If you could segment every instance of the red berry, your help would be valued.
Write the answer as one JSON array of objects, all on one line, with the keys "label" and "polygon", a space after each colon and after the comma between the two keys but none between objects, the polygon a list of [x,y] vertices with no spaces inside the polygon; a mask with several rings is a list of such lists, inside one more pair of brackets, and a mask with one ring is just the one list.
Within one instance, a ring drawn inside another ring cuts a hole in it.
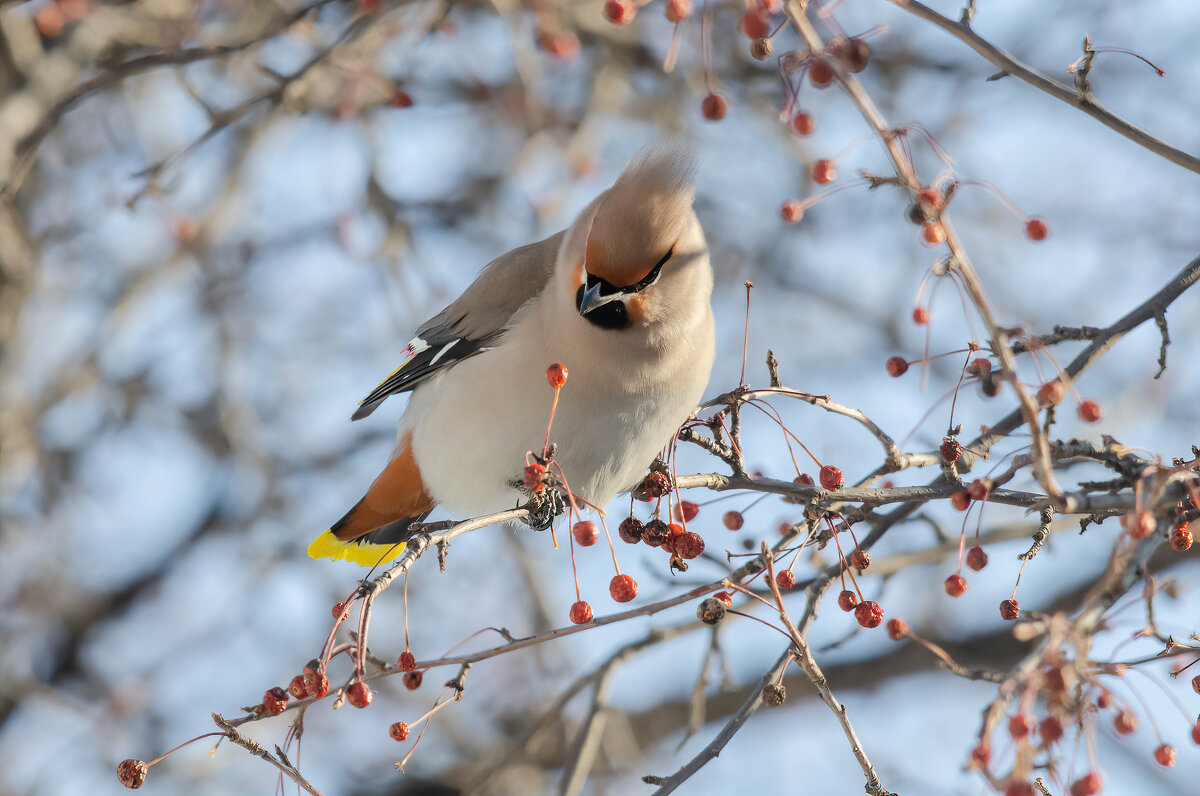
[{"label": "red berry", "polygon": [[1162,766],[1168,768],[1175,765],[1177,757],[1177,753],[1175,747],[1164,743],[1157,747],[1154,752],[1154,756],[1157,763]]},{"label": "red berry", "polygon": [[836,179],[837,173],[836,166],[831,159],[822,158],[815,161],[810,168],[810,173],[813,180],[817,183],[823,185],[831,183]]},{"label": "red berry", "polygon": [[1057,405],[1063,398],[1065,394],[1065,385],[1058,378],[1042,384],[1037,393],[1037,397],[1040,403],[1044,405]]},{"label": "red berry", "polygon": [[618,574],[611,579],[609,587],[610,595],[614,601],[621,603],[629,602],[637,596],[638,592],[638,587],[636,581],[628,575],[622,574]]},{"label": "red berry", "polygon": [[391,105],[396,108],[405,109],[413,106],[414,102],[410,94],[400,89],[396,89],[393,94],[391,101]]},{"label": "red berry", "polygon": [[389,729],[389,734],[392,739],[398,742],[402,742],[406,740],[409,734],[409,728],[407,724],[403,722],[394,722]]},{"label": "red berry", "polygon": [[573,537],[578,544],[585,547],[594,545],[598,539],[599,533],[599,528],[595,523],[589,520],[576,522],[572,529]]},{"label": "red berry", "polygon": [[796,580],[794,573],[789,570],[782,570],[775,574],[775,582],[779,589],[786,590],[790,589],[795,586]]},{"label": "red berry", "polygon": [[1172,530],[1170,536],[1170,542],[1173,549],[1180,552],[1188,550],[1192,545],[1193,539],[1193,535],[1188,525],[1188,523],[1184,522]]},{"label": "red berry", "polygon": [[415,655],[407,650],[400,654],[397,662],[397,666],[400,671],[407,672],[414,671],[416,668],[416,662]]},{"label": "red berry", "polygon": [[1002,619],[1009,621],[1013,621],[1018,618],[1020,611],[1019,601],[1012,599],[1006,599],[1001,602],[999,608]]},{"label": "red berry", "polygon": [[884,612],[877,602],[868,600],[860,603],[855,609],[855,616],[859,624],[865,628],[873,628],[877,627],[882,623],[884,616]]},{"label": "red berry", "polygon": [[1101,688],[1096,698],[1096,704],[1099,709],[1106,709],[1112,705],[1113,699],[1111,692],[1106,689]]},{"label": "red berry", "polygon": [[860,549],[855,549],[849,557],[849,562],[852,567],[860,571],[866,570],[870,564],[870,556],[868,552]]},{"label": "red berry", "polygon": [[980,546],[974,546],[968,550],[966,557],[966,562],[968,567],[975,571],[980,571],[986,567],[988,563],[988,555]]},{"label": "red berry", "polygon": [[331,614],[334,619],[338,619],[345,620],[349,618],[349,613],[347,609],[347,604],[344,602],[338,602],[332,609]]},{"label": "red berry", "polygon": [[373,693],[367,685],[362,680],[357,680],[348,688],[346,696],[348,702],[353,706],[360,709],[368,706],[371,702],[373,698]]},{"label": "red berry", "polygon": [[945,232],[943,226],[938,222],[933,221],[922,224],[922,239],[924,243],[929,246],[935,246],[940,244],[946,240]]},{"label": "red berry", "polygon": [[819,479],[822,486],[825,490],[835,491],[841,489],[844,484],[844,478],[841,470],[837,467],[833,465],[825,465],[820,468]]},{"label": "red berry", "polygon": [[988,479],[974,479],[967,489],[968,496],[973,500],[981,501],[986,500],[991,487],[991,481]]},{"label": "red berry", "polygon": [[743,515],[739,512],[735,511],[728,511],[723,516],[723,522],[726,528],[733,531],[739,530],[743,527],[744,521]]},{"label": "red berry", "polygon": [[717,121],[725,117],[727,110],[727,102],[721,95],[714,93],[710,93],[702,100],[701,107],[701,112],[705,119],[712,121]]},{"label": "red berry", "polygon": [[659,547],[670,541],[671,533],[667,524],[657,519],[653,519],[644,525],[642,539],[648,546],[655,547]]},{"label": "red berry", "polygon": [[858,604],[858,599],[856,593],[851,590],[844,590],[839,593],[837,601],[839,606],[843,611],[848,612],[853,611]]},{"label": "red berry", "polygon": [[1014,781],[1005,789],[1005,796],[1035,796],[1036,792],[1034,788],[1030,783],[1023,781]]},{"label": "red berry", "polygon": [[952,597],[959,597],[964,593],[967,587],[967,582],[961,575],[956,573],[947,577],[944,582],[944,587],[947,594]]},{"label": "red berry", "polygon": [[783,202],[780,209],[780,216],[785,222],[790,224],[799,222],[803,216],[803,207],[799,201],[790,199]]},{"label": "red berry", "polygon": [[287,689],[289,694],[296,699],[305,699],[308,695],[305,683],[305,675],[301,674],[292,678]]},{"label": "red berry", "polygon": [[580,44],[578,37],[570,31],[559,31],[539,37],[539,43],[544,50],[555,58],[563,61],[570,60],[579,52]]},{"label": "red berry", "polygon": [[552,388],[559,389],[565,385],[568,377],[568,369],[560,363],[553,363],[547,368],[546,377],[549,384]]},{"label": "red berry", "polygon": [[631,22],[636,14],[636,9],[630,0],[607,0],[604,6],[603,12],[606,19],[613,24],[622,26]]},{"label": "red berry", "polygon": [[913,310],[912,317],[913,322],[918,325],[924,325],[929,324],[930,314],[927,308],[918,307]]},{"label": "red berry", "polygon": [[1066,691],[1067,687],[1067,682],[1064,670],[1061,666],[1054,666],[1045,670],[1044,675],[1045,686],[1049,690],[1055,693],[1062,693]]},{"label": "red berry", "polygon": [[714,597],[721,602],[728,608],[732,606],[732,598],[730,594],[724,590],[715,594]]},{"label": "red berry", "polygon": [[699,511],[699,506],[695,502],[682,500],[675,506],[674,513],[675,518],[684,522],[689,522],[695,519]]},{"label": "red berry", "polygon": [[[690,560],[699,557],[706,547],[703,538],[697,533],[688,531],[680,533],[671,537],[668,551],[673,553],[684,559]],[[672,524],[672,528],[680,527]]]},{"label": "red berry", "polygon": [[970,498],[969,493],[965,490],[961,490],[952,494],[950,498],[950,503],[955,510],[962,511],[966,511],[970,504]]},{"label": "red berry", "polygon": [[909,627],[905,620],[898,618],[893,618],[888,621],[886,626],[889,637],[893,640],[900,640],[909,634]]},{"label": "red berry", "polygon": [[289,697],[288,692],[280,687],[276,686],[265,692],[262,702],[262,704],[267,713],[274,715],[281,713],[285,710]]},{"label": "red berry", "polygon": [[631,515],[621,522],[618,528],[620,538],[627,543],[632,544],[638,543],[642,537],[644,527],[642,523]]},{"label": "red berry", "polygon": [[132,759],[125,759],[118,765],[117,770],[119,781],[126,787],[132,789],[138,789],[144,784],[148,771],[148,764],[142,760]]},{"label": "red berry", "polygon": [[409,690],[415,690],[419,689],[423,681],[423,671],[413,671],[402,674],[402,684]]},{"label": "red berry", "polygon": [[897,378],[905,374],[909,367],[909,363],[902,357],[898,356],[893,356],[886,361],[886,371],[890,377]]},{"label": "red berry", "polygon": [[1047,223],[1042,219],[1034,217],[1025,222],[1025,233],[1027,238],[1033,241],[1042,241],[1048,236],[1049,232]]},{"label": "red berry", "polygon": [[758,39],[766,37],[771,33],[771,24],[766,14],[758,11],[751,10],[746,12],[742,18],[739,27],[742,32],[748,37],[752,39]]},{"label": "red berry", "polygon": [[1193,688],[1196,693],[1200,694],[1200,675],[1196,675],[1191,682]]},{"label": "red berry", "polygon": [[803,111],[798,111],[791,119],[790,124],[792,131],[798,135],[805,136],[812,134],[815,128],[815,120],[811,113]]},{"label": "red berry", "polygon": [[802,473],[792,480],[794,484],[800,485],[813,486],[814,482],[812,476],[806,473]]},{"label": "red berry", "polygon": [[971,755],[971,762],[968,768],[978,768],[982,769],[987,767],[990,761],[990,747],[980,744],[973,748]]},{"label": "red berry", "polygon": [[808,72],[810,81],[813,86],[820,89],[826,88],[833,82],[835,75],[833,68],[829,62],[820,58],[814,58],[810,63]]},{"label": "red berry", "polygon": [[1091,772],[1070,785],[1070,796],[1095,796],[1101,792],[1102,788],[1102,781],[1099,775],[1095,772]]},{"label": "red berry", "polygon": [[955,462],[961,457],[962,447],[955,437],[951,436],[945,436],[939,450],[942,457],[945,461],[951,463]]},{"label": "red berry", "polygon": [[918,191],[916,196],[917,202],[929,210],[935,210],[940,209],[943,199],[942,193],[936,188],[932,186],[927,186]]},{"label": "red berry", "polygon": [[535,462],[525,466],[523,474],[523,484],[526,490],[530,492],[539,492],[545,487],[545,479],[547,475],[547,468],[539,463]]},{"label": "red berry", "polygon": [[1192,739],[1195,744],[1200,745],[1200,721],[1198,721],[1197,724],[1192,727],[1191,734]]},{"label": "red berry", "polygon": [[967,369],[970,374],[979,377],[983,377],[991,371],[992,367],[990,360],[981,357],[972,360]]},{"label": "red berry", "polygon": [[662,497],[670,493],[671,489],[671,481],[665,473],[658,471],[652,471],[643,479],[640,489],[651,497],[656,498]]},{"label": "red berry", "polygon": [[591,606],[585,601],[582,600],[574,603],[571,607],[569,615],[570,621],[574,624],[585,624],[593,620],[593,614]]},{"label": "red berry", "polygon": [[1135,732],[1138,727],[1139,722],[1135,714],[1128,710],[1122,710],[1114,719],[1114,728],[1118,734],[1126,735]]},{"label": "red berry", "polygon": [[681,22],[689,18],[692,13],[692,4],[691,0],[668,0],[665,7],[665,15],[668,21],[675,23]]},{"label": "red berry", "polygon": [[1055,743],[1063,737],[1064,733],[1064,729],[1060,720],[1053,716],[1048,716],[1039,723],[1038,727],[1038,731],[1043,740],[1048,743]]},{"label": "red berry", "polygon": [[1033,720],[1029,717],[1023,714],[1020,714],[1009,717],[1008,728],[1010,734],[1013,738],[1018,740],[1027,736],[1033,730]]},{"label": "red berry", "polygon": [[1081,402],[1077,408],[1077,416],[1086,423],[1094,423],[1098,422],[1102,419],[1103,413],[1102,409],[1096,401],[1088,399]]},{"label": "red berry", "polygon": [[318,699],[324,698],[329,693],[329,683],[327,675],[321,672],[314,672],[310,673],[306,672],[304,676],[305,680],[305,687],[309,696]]},{"label": "red berry", "polygon": [[1144,539],[1151,535],[1157,528],[1157,523],[1152,513],[1147,510],[1142,510],[1134,513],[1123,515],[1120,524],[1136,539]]}]

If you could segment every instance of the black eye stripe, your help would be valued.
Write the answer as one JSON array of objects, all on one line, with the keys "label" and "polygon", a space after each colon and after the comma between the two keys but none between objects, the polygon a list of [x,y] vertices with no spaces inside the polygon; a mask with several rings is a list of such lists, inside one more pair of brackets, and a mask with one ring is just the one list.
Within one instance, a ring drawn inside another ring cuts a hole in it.
[{"label": "black eye stripe", "polygon": [[674,245],[668,251],[644,277],[635,284],[624,287],[618,287],[599,277],[588,273],[586,283],[588,287],[599,285],[599,292],[603,297],[618,293],[629,295],[639,293],[657,281],[663,267],[673,254]]}]

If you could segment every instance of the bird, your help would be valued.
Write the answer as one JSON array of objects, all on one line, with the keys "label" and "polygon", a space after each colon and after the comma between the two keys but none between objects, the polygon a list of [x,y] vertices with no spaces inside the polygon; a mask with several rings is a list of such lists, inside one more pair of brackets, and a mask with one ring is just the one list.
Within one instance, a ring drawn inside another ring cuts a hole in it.
[{"label": "bird", "polygon": [[567,229],[511,251],[488,263],[459,297],[420,327],[402,352],[403,363],[361,401],[351,420],[366,418],[390,395],[410,392],[390,460],[356,505],[312,542],[307,551],[312,558],[344,559],[370,567],[400,556],[413,527],[438,507],[467,518],[512,509],[523,496],[520,487],[528,453],[542,449],[554,394],[544,376],[550,363],[563,363],[571,375],[559,398],[554,419],[555,460],[574,495],[599,508],[640,482],[650,464],[700,402],[716,356],[712,302],[713,276],[705,234],[694,211],[695,160],[686,146],[672,142],[643,150],[630,161],[613,184],[586,206]]}]

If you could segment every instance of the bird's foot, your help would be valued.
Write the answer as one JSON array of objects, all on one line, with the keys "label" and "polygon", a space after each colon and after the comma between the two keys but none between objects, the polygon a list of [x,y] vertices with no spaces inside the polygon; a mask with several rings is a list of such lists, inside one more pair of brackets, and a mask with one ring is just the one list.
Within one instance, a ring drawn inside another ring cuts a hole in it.
[{"label": "bird's foot", "polygon": [[557,487],[547,487],[531,494],[525,506],[529,511],[528,516],[524,517],[521,521],[536,531],[544,531],[550,528],[557,516],[565,511],[568,505],[566,498]]}]

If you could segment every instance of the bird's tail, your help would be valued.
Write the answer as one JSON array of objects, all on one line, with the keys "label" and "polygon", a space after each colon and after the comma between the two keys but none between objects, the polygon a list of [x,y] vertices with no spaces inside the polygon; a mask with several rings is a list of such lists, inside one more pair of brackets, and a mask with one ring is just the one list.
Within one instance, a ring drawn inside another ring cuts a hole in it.
[{"label": "bird's tail", "polygon": [[413,524],[423,521],[428,515],[429,511],[403,518],[351,539],[338,538],[339,530],[353,520],[353,516],[361,504],[361,500],[348,514],[316,538],[309,546],[307,552],[313,559],[328,558],[335,560],[344,559],[365,566],[373,566],[389,562],[399,556],[406,549],[406,540],[412,535],[410,529]]}]

